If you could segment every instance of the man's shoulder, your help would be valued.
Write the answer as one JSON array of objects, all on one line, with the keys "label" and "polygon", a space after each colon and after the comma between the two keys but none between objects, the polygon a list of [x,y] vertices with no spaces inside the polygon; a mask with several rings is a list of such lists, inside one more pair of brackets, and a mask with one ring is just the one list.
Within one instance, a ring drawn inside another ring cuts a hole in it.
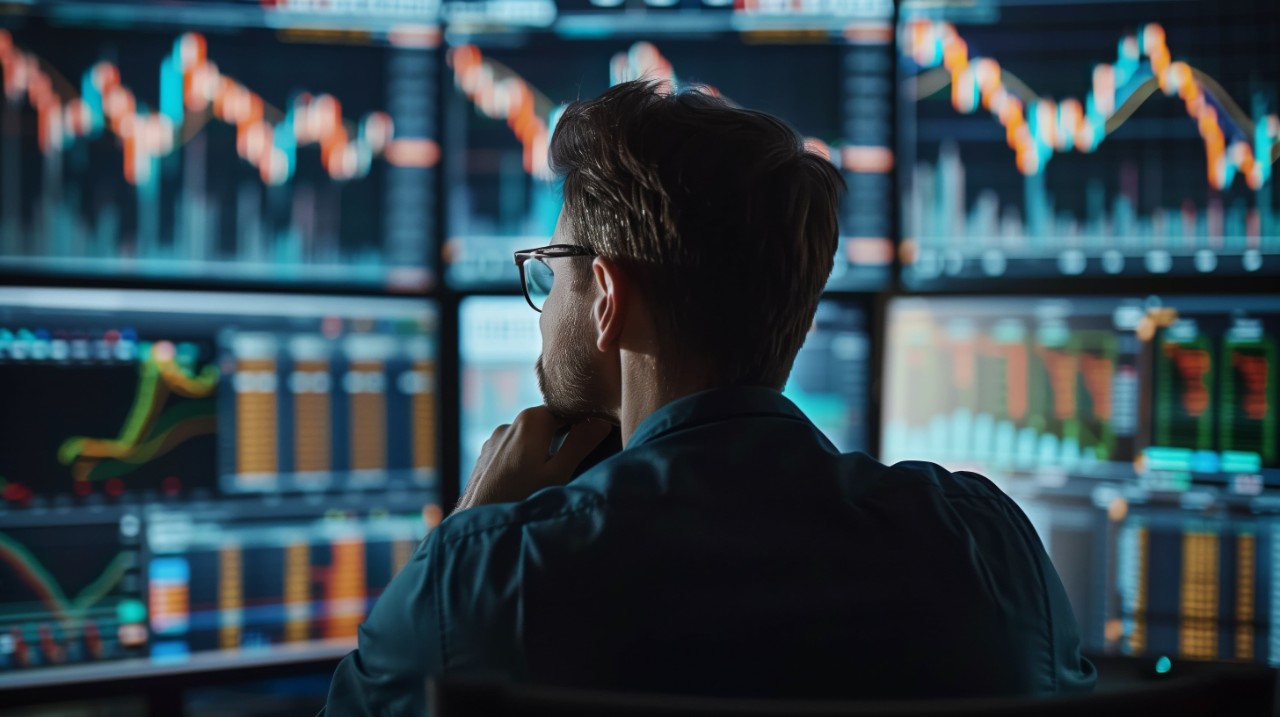
[{"label": "man's shoulder", "polygon": [[469,543],[486,542],[508,535],[519,535],[531,528],[552,528],[585,519],[606,508],[606,500],[599,492],[571,484],[567,486],[556,486],[543,489],[521,502],[477,506],[455,513],[442,522],[435,530],[437,540],[444,546],[458,548]]},{"label": "man's shoulder", "polygon": [[1014,500],[989,478],[978,473],[961,470],[954,471],[934,463],[922,461],[904,461],[885,465],[869,457],[851,461],[845,472],[844,492],[854,505],[900,506],[922,515],[929,505],[942,512],[960,509],[972,515],[983,514],[1003,520],[1016,519],[1021,512]]},{"label": "man's shoulder", "polygon": [[880,477],[888,484],[906,484],[933,489],[943,493],[950,497],[960,497],[1002,499],[1009,499],[996,484],[984,475],[970,471],[953,471],[935,463],[923,461],[901,461],[893,464],[880,464]]}]

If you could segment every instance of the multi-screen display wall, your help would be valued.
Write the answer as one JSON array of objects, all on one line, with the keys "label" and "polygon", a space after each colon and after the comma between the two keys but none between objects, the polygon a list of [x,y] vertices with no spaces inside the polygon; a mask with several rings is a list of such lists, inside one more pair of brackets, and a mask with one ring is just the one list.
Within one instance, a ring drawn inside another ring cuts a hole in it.
[{"label": "multi-screen display wall", "polygon": [[[267,662],[343,654],[374,600],[448,508],[492,429],[542,399],[532,370],[541,342],[536,315],[521,298],[511,251],[551,243],[561,200],[545,151],[562,107],[623,80],[648,76],[779,114],[841,172],[853,190],[843,202],[832,291],[881,290],[892,280],[892,6],[889,2],[739,7],[717,3],[555,6],[552,2],[135,2],[35,2],[0,15],[0,273],[20,284],[0,294],[0,687],[142,674],[160,664],[206,670],[244,660]],[[843,451],[868,448],[870,321],[866,296],[826,299],[786,390]]]},{"label": "multi-screen display wall", "polygon": [[[643,76],[779,115],[845,177],[835,269],[785,391],[841,451],[866,450],[886,461],[925,460],[990,476],[1025,508],[1063,577],[1091,652],[1280,662],[1280,567],[1277,343],[1280,331],[1280,231],[1272,168],[1280,153],[1280,53],[1269,33],[1280,15],[1268,0],[1130,2],[843,0],[450,0],[191,2],[40,0],[8,5],[0,15],[0,637],[0,687],[134,675],[163,664],[202,670],[248,660],[275,662],[344,654],[373,601],[455,499],[491,431],[542,398],[532,368],[542,346],[537,314],[522,299],[511,251],[550,244],[562,202],[546,149],[564,106]],[[1006,281],[1035,286],[1036,296],[1008,295]]]},{"label": "multi-screen display wall", "polygon": [[[1208,285],[1274,288],[1280,250],[1272,170],[1280,151],[1280,58],[1265,34],[1280,16],[1272,3],[1131,2],[1082,5],[1064,2],[919,3],[908,0],[900,5],[897,38],[901,280],[905,289],[963,291],[970,296],[894,298],[885,309],[880,446],[882,460],[927,460],[988,475],[1019,502],[1035,524],[1066,586],[1090,652],[1280,663],[1280,577],[1274,490],[1280,485],[1277,354],[1279,301],[1273,293],[1211,294]],[[981,296],[1008,281],[1035,282],[1038,296]],[[1163,277],[1164,292],[1143,291]]]}]

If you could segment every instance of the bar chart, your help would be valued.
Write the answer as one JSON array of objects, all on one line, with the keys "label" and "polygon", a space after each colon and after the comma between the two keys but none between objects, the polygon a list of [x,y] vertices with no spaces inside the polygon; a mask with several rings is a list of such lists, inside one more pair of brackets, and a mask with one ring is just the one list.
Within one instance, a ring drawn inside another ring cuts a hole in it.
[{"label": "bar chart", "polygon": [[384,509],[365,513],[331,511],[326,515],[280,517],[267,521],[220,521],[196,512],[152,513],[148,524],[150,627],[156,637],[151,654],[161,659],[185,659],[195,653],[212,650],[270,649],[275,646],[316,641],[355,641],[356,630],[383,589],[407,562],[428,529],[420,513],[389,512]]},{"label": "bar chart", "polygon": [[1263,485],[1280,484],[1276,447],[1280,434],[1276,416],[1276,355],[1277,304],[1268,296],[1249,301],[1216,297],[1045,299],[1029,300],[971,299],[942,302],[911,298],[894,304],[886,360],[886,419],[882,452],[886,460],[925,458],[953,468],[971,468],[997,476],[1023,475],[1041,480],[1075,477],[1091,480],[1168,480],[1185,489],[1197,480],[1238,482],[1242,490],[1261,491]]},{"label": "bar chart", "polygon": [[253,492],[281,490],[381,489],[391,485],[433,486],[437,477],[435,406],[435,350],[432,338],[409,321],[410,333],[360,332],[338,335],[232,331],[223,334],[224,353],[232,370],[222,392],[222,400],[233,409],[223,413],[222,453],[229,458],[222,482],[224,491]]}]

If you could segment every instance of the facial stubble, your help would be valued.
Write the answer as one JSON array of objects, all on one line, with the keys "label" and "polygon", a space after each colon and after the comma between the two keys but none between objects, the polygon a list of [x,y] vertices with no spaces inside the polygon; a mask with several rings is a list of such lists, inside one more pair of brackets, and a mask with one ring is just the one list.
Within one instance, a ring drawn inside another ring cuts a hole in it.
[{"label": "facial stubble", "polygon": [[553,336],[544,342],[544,350],[536,361],[535,370],[544,402],[552,414],[565,421],[573,421],[606,415],[599,396],[598,373],[594,362],[595,338],[584,312],[570,310]]}]

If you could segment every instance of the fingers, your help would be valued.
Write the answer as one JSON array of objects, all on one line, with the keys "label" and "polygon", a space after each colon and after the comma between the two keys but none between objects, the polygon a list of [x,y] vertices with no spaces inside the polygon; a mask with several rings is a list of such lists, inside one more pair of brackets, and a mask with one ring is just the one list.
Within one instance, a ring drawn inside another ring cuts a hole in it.
[{"label": "fingers", "polygon": [[510,424],[504,424],[497,427],[488,439],[483,443],[478,457],[455,510],[461,510],[471,506],[475,503],[475,496],[480,489],[484,476],[493,462],[511,427]]},{"label": "fingers", "polygon": [[548,460],[548,450],[558,431],[566,424],[543,406],[522,410],[511,424],[498,426],[483,447],[456,511],[484,504],[521,501],[541,488],[563,484],[572,478],[573,471],[611,432],[613,425],[606,420],[590,419],[571,425],[558,452]]},{"label": "fingers", "polygon": [[613,425],[605,421],[596,419],[588,419],[573,426],[560,449],[548,462],[548,468],[554,471],[571,472],[594,449],[608,436],[613,429]]},{"label": "fingers", "polygon": [[546,459],[547,451],[559,429],[564,425],[562,421],[554,416],[544,405],[523,410],[516,417],[510,427],[508,441],[517,447],[519,454],[526,460],[536,460],[540,462]]},{"label": "fingers", "polygon": [[562,425],[562,421],[554,416],[546,406],[537,406],[524,409],[516,417],[512,425],[523,431],[538,434],[545,433],[548,437],[552,434]]},{"label": "fingers", "polygon": [[495,429],[494,433],[482,444],[479,456],[476,462],[475,471],[479,471],[491,463],[493,459],[506,439],[509,432],[510,426],[505,424]]},{"label": "fingers", "polygon": [[510,429],[512,424],[502,424],[495,429],[490,438],[486,440],[482,447],[481,451],[482,455],[487,452],[490,448],[495,447],[501,443]]}]

